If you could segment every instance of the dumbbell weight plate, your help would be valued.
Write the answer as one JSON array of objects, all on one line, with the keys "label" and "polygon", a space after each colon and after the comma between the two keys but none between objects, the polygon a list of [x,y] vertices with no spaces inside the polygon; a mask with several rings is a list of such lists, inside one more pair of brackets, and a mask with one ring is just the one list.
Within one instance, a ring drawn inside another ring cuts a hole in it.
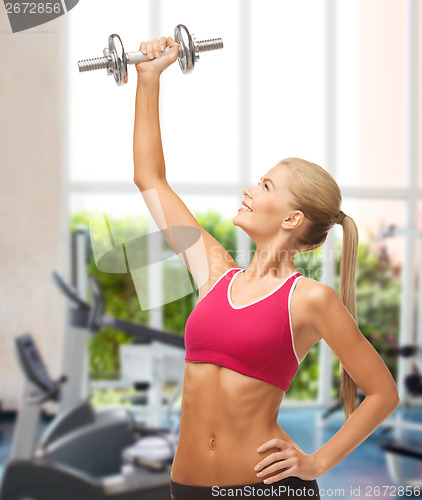
[{"label": "dumbbell weight plate", "polygon": [[107,69],[108,75],[113,74],[113,75],[118,86],[125,85],[128,81],[127,58],[121,39],[118,34],[113,34],[109,36],[109,53],[105,48],[104,51],[104,55],[112,58],[112,66]]},{"label": "dumbbell weight plate", "polygon": [[182,24],[176,26],[174,33],[174,39],[180,46],[178,62],[184,74],[189,73],[194,69],[195,59],[195,47],[193,38],[189,33],[188,29]]}]

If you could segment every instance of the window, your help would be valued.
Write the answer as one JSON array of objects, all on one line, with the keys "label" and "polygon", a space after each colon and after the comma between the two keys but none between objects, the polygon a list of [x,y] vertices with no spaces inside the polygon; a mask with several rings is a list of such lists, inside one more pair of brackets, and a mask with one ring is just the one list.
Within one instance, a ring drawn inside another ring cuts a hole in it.
[{"label": "window", "polygon": [[[243,198],[243,188],[251,185],[282,158],[292,156],[301,157],[320,165],[334,176],[342,190],[344,212],[354,217],[359,229],[361,243],[367,245],[369,255],[389,256],[397,263],[400,297],[400,321],[391,325],[401,343],[409,340],[412,311],[402,300],[413,293],[411,277],[416,267],[408,263],[407,255],[417,256],[414,240],[404,236],[379,242],[376,236],[382,225],[395,224],[405,226],[416,220],[422,225],[422,153],[417,151],[416,124],[421,128],[422,99],[416,100],[416,67],[421,82],[422,68],[418,66],[412,41],[416,40],[422,54],[422,43],[416,28],[422,21],[422,8],[418,11],[419,21],[407,12],[410,2],[373,2],[306,0],[291,2],[276,0],[240,0],[229,2],[217,0],[200,10],[193,0],[178,2],[167,0],[142,2],[130,0],[118,4],[110,0],[91,0],[69,13],[69,134],[71,211],[102,210],[118,216],[144,210],[142,198],[133,183],[133,132],[136,83],[136,70],[129,66],[129,83],[119,89],[104,70],[80,74],[75,67],[78,60],[101,56],[110,33],[119,33],[127,52],[137,50],[141,41],[164,35],[174,37],[174,27],[182,21],[198,39],[223,37],[224,50],[202,54],[193,75],[183,75],[177,63],[161,77],[160,120],[167,175],[170,184],[193,213],[215,210],[227,221],[233,218]],[[239,255],[249,255],[250,241],[241,230],[236,230]],[[322,276],[335,285],[334,262],[326,259]],[[342,236],[341,227],[335,227],[333,239],[326,240],[327,252],[332,251]],[[368,281],[362,277],[358,284],[358,298],[368,292]],[[330,386],[319,392],[325,403],[329,403]],[[320,355],[320,363],[327,363],[328,357]],[[364,259],[360,262],[361,269],[369,263]],[[249,262],[238,260],[240,268]],[[418,110],[408,104],[418,102]],[[372,314],[371,301],[365,303]],[[322,384],[331,384],[326,376]]]}]

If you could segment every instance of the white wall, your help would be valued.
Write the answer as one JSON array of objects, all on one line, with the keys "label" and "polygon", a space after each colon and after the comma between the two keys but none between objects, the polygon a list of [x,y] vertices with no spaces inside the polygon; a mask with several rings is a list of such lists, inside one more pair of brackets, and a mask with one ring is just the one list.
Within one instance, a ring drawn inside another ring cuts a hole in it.
[{"label": "white wall", "polygon": [[19,398],[22,378],[13,353],[13,338],[27,331],[34,335],[53,375],[59,372],[60,350],[64,324],[65,303],[52,282],[51,271],[56,269],[67,275],[68,255],[67,189],[66,182],[66,152],[63,147],[66,130],[65,87],[66,78],[62,56],[65,52],[62,39],[64,24],[61,18],[35,28],[18,33],[12,33],[2,2],[0,20],[0,59],[2,63],[0,74],[0,211],[1,228],[0,243],[1,252],[0,267],[0,400],[4,409],[15,409]]}]

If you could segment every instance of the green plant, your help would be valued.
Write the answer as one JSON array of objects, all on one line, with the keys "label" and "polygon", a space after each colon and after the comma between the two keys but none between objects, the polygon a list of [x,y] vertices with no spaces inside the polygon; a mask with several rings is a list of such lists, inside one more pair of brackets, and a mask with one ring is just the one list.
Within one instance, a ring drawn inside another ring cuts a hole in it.
[{"label": "green plant", "polygon": [[[379,250],[369,236],[368,240],[359,243],[357,274],[357,298],[359,327],[381,355],[389,346],[397,344],[400,298],[400,265],[391,261],[385,253],[380,257]],[[147,326],[149,319],[149,310],[142,311],[131,274],[103,272],[99,270],[92,255],[87,271],[98,279],[106,302],[106,311],[119,318]],[[132,342],[131,336],[119,331],[107,328],[89,340],[89,375],[91,379],[119,379],[119,345]],[[317,398],[319,372],[318,357],[320,342],[311,349],[301,364],[297,375],[293,381],[286,397],[298,400],[313,399]],[[142,262],[147,262],[147,246],[141,236],[147,233],[147,220],[133,217],[127,217],[117,220],[109,218],[108,223],[113,229],[113,235],[116,242],[135,242],[140,247],[135,246],[137,257]],[[192,285],[192,293],[163,305],[163,330],[183,338],[186,321],[196,302],[196,291]],[[208,211],[203,214],[194,214],[198,222],[220,242],[235,259],[237,251],[236,229],[231,220],[222,220],[221,215],[213,211]],[[301,253],[296,256],[295,266],[304,276],[319,281],[321,277],[323,249],[319,248],[312,252]],[[72,214],[70,225],[72,231],[81,225],[88,229],[91,214],[86,212]],[[182,267],[171,268],[171,273],[163,272],[163,287],[169,286],[168,280],[173,280],[187,271]],[[98,245],[106,247],[109,243],[109,235],[106,230],[100,231],[92,231],[91,236]],[[332,394],[336,399],[340,380],[338,359],[332,356],[334,383]],[[338,285],[341,248],[341,241],[336,241],[336,275],[335,288],[338,294]],[[392,374],[396,375],[396,359],[385,361]],[[162,254],[174,255],[163,237]],[[256,248],[254,242],[250,241],[251,254]]]}]

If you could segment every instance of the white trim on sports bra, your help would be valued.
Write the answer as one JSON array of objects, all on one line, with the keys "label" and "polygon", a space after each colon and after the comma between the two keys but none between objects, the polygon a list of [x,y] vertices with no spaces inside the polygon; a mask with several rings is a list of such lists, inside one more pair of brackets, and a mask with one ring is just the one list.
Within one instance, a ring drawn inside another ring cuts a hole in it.
[{"label": "white trim on sports bra", "polygon": [[289,292],[288,301],[288,311],[289,321],[291,336],[291,341],[293,350],[297,360],[298,364],[300,364],[300,362],[298,356],[296,352],[294,341],[292,325],[291,316],[290,305],[291,301],[292,293],[296,285],[298,280],[303,277],[303,275],[299,275],[294,281]]},{"label": "white trim on sports bra", "polygon": [[213,289],[222,278],[230,271],[234,269],[243,269],[241,268],[237,268],[234,267],[227,269],[216,281],[211,288],[204,296],[201,300],[207,296]]},{"label": "white trim on sports bra", "polygon": [[234,273],[233,277],[231,279],[227,289],[227,295],[228,301],[230,305],[233,309],[242,309],[257,303],[263,300],[271,295],[281,288],[287,281],[287,280],[299,272],[296,271],[289,276],[285,278],[282,283],[278,285],[275,289],[271,291],[264,296],[256,300],[244,305],[240,306],[238,306],[234,305],[231,299],[230,294],[231,287],[235,277],[238,273]]}]

